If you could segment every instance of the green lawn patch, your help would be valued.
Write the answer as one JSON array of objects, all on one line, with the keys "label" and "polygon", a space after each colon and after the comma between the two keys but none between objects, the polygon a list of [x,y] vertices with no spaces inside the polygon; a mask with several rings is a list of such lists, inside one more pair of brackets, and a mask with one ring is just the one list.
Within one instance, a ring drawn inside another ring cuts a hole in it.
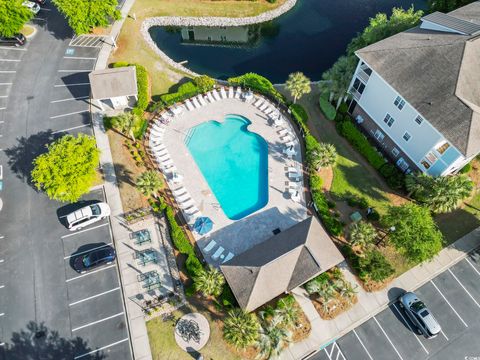
[{"label": "green lawn patch", "polygon": [[334,106],[328,101],[328,94],[326,93],[322,94],[319,98],[319,105],[322,112],[329,120],[334,120],[336,115],[336,110]]}]

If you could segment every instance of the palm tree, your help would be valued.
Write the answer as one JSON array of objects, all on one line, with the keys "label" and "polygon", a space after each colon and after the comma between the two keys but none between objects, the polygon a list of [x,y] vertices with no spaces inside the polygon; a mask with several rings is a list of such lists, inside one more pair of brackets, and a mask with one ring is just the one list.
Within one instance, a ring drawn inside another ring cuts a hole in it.
[{"label": "palm tree", "polygon": [[314,169],[318,170],[321,168],[332,166],[336,162],[337,154],[335,146],[331,144],[325,143],[319,143],[319,145],[314,148],[307,156],[311,159],[309,162]]},{"label": "palm tree", "polygon": [[415,199],[429,207],[432,212],[440,213],[450,212],[457,208],[462,200],[464,200],[471,195],[473,188],[473,182],[465,175],[455,175],[434,177],[424,174],[416,176],[409,176],[406,180],[406,185],[407,189]]},{"label": "palm tree", "polygon": [[227,317],[224,322],[223,335],[225,340],[237,348],[245,348],[255,343],[259,335],[260,325],[256,316],[254,313],[248,313],[239,308],[236,308],[229,311]]},{"label": "palm tree", "polygon": [[341,56],[331,68],[322,74],[322,78],[323,82],[320,82],[321,90],[330,92],[330,101],[335,100],[337,109],[348,97],[347,93],[357,63],[354,56]]},{"label": "palm tree", "polygon": [[302,72],[296,72],[291,74],[290,74],[285,84],[287,90],[289,90],[294,100],[294,103],[296,103],[296,100],[300,98],[305,94],[310,93],[311,89],[310,83],[310,79],[305,76]]},{"label": "palm tree", "polygon": [[360,221],[351,225],[349,238],[350,242],[353,246],[364,246],[373,242],[377,236],[377,231],[373,225],[364,221]]},{"label": "palm tree", "polygon": [[262,319],[262,324],[256,346],[259,351],[257,358],[260,359],[269,359],[279,355],[283,348],[291,342],[292,336],[292,332],[280,325],[282,321],[280,317],[275,316],[269,321]]},{"label": "palm tree", "polygon": [[200,292],[207,296],[213,295],[214,296],[218,296],[222,293],[223,287],[225,283],[225,279],[223,275],[215,268],[210,266],[208,270],[201,271],[195,276],[194,281],[195,289]]},{"label": "palm tree", "polygon": [[295,302],[287,301],[281,298],[278,305],[276,310],[275,308],[274,316],[276,316],[280,319],[282,323],[288,326],[294,324],[297,320],[300,313],[299,309]]},{"label": "palm tree", "polygon": [[146,196],[153,195],[160,190],[163,186],[163,182],[159,175],[155,170],[149,170],[144,172],[138,177],[136,181],[136,188]]},{"label": "palm tree", "polygon": [[126,112],[128,113],[123,113],[119,115],[112,118],[112,126],[127,136],[130,136],[133,142],[134,140],[135,143],[135,139],[133,131],[134,127],[135,120],[134,118],[134,114],[130,112]]}]

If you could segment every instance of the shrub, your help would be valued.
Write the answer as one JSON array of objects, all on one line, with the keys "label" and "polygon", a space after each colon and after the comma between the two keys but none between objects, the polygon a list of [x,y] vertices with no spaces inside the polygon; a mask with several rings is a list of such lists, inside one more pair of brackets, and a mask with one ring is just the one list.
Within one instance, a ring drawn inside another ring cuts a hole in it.
[{"label": "shrub", "polygon": [[392,164],[388,163],[385,163],[379,170],[380,174],[386,179],[387,183],[391,188],[399,190],[403,188],[405,181],[405,175],[398,169]]},{"label": "shrub", "polygon": [[194,254],[194,250],[192,245],[189,241],[182,229],[178,224],[175,218],[173,210],[171,207],[167,207],[165,213],[167,220],[169,224],[170,235],[173,243],[179,252],[189,255],[190,254]]},{"label": "shrub", "polygon": [[471,171],[472,170],[472,166],[471,163],[466,164],[459,172],[462,174],[465,174]]},{"label": "shrub", "polygon": [[337,113],[344,115],[346,115],[348,112],[348,107],[347,103],[343,102],[342,102],[337,111]]},{"label": "shrub", "polygon": [[195,77],[193,80],[196,86],[201,93],[204,93],[209,91],[212,90],[215,84],[215,80],[212,78],[206,75],[200,75],[202,76]]},{"label": "shrub", "polygon": [[194,82],[190,81],[179,86],[178,91],[174,93],[170,93],[159,96],[161,101],[165,106],[169,106],[177,102],[180,102],[185,100],[196,95],[200,92],[198,87],[196,86]]},{"label": "shrub", "polygon": [[227,80],[230,85],[235,86],[241,86],[249,88],[269,97],[271,97],[279,101],[284,104],[286,103],[285,97],[273,87],[273,84],[269,80],[262,76],[254,73],[247,73],[237,77],[232,77]]},{"label": "shrub", "polygon": [[385,159],[371,146],[368,140],[355,126],[351,121],[344,121],[339,123],[340,133],[343,136],[350,142],[352,146],[356,148],[367,160],[374,168],[378,170],[383,165],[386,163]]},{"label": "shrub", "polygon": [[336,206],[335,202],[331,201],[332,200],[327,200],[327,205],[329,209],[332,209],[336,207]]},{"label": "shrub", "polygon": [[293,115],[299,119],[305,124],[307,124],[308,120],[308,115],[305,109],[299,104],[293,104],[289,107]]},{"label": "shrub", "polygon": [[319,105],[322,112],[325,116],[327,119],[332,120],[336,119],[336,115],[337,113],[335,107],[329,102],[327,93],[325,93],[320,96],[319,101]]},{"label": "shrub", "polygon": [[385,280],[394,274],[395,270],[382,254],[378,250],[374,249],[365,252],[362,257],[358,255],[346,244],[342,249],[347,258],[350,262],[352,267],[357,273],[359,277],[362,281],[368,281],[370,280],[378,282]]},{"label": "shrub", "polygon": [[196,290],[194,284],[192,284],[186,288],[185,290],[185,294],[188,298],[189,297],[193,296],[196,292]]},{"label": "shrub", "polygon": [[200,261],[196,256],[194,253],[193,254],[189,254],[185,264],[187,272],[189,276],[194,277],[204,270],[202,265]]},{"label": "shrub", "polygon": [[374,209],[371,209],[371,212],[366,215],[367,219],[371,221],[378,221],[380,220],[380,216],[378,212]]},{"label": "shrub", "polygon": [[237,302],[233,294],[233,293],[228,285],[228,283],[225,283],[221,294],[219,298],[220,301],[223,306],[227,308],[232,308],[238,306]]}]

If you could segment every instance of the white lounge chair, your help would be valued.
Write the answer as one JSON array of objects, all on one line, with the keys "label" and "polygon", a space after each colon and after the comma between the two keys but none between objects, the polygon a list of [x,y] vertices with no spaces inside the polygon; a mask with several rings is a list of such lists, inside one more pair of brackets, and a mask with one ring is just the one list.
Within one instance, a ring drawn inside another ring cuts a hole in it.
[{"label": "white lounge chair", "polygon": [[227,94],[224,87],[221,87],[220,90],[220,94],[222,99],[226,99],[227,98]]},{"label": "white lounge chair", "polygon": [[175,199],[179,204],[183,203],[186,203],[188,201],[192,201],[190,194],[187,192],[186,192],[180,195],[176,196],[175,195]]},{"label": "white lounge chair", "polygon": [[[201,214],[200,210],[189,215],[185,214],[184,213],[185,221],[186,219],[188,225],[191,227],[193,226],[195,222],[198,217],[202,216],[202,212]],[[191,228],[192,231],[195,229]]]},{"label": "white lounge chair", "polygon": [[264,113],[268,115],[272,113],[273,111],[273,109],[269,107],[267,107],[264,111]]},{"label": "white lounge chair", "polygon": [[152,126],[152,130],[154,130],[158,132],[165,132],[166,128],[162,125],[157,125],[159,124],[155,123]]},{"label": "white lounge chair", "polygon": [[192,206],[191,208],[184,209],[184,213],[188,216],[190,216],[194,214],[199,212],[199,210],[196,206]]},{"label": "white lounge chair", "polygon": [[224,250],[225,249],[221,246],[219,246],[219,247],[216,251],[212,256],[212,259],[217,260],[218,260],[218,259],[222,254]]},{"label": "white lounge chair", "polygon": [[237,87],[235,93],[234,98],[239,99],[240,99],[242,94],[241,87]]},{"label": "white lounge chair", "polygon": [[170,158],[169,160],[159,162],[159,166],[163,169],[165,169],[165,170],[172,166],[173,166],[173,162]]},{"label": "white lounge chair", "polygon": [[292,200],[296,202],[300,202],[301,200],[300,191],[296,190],[298,191],[296,191],[292,193],[290,193],[290,196]]},{"label": "white lounge chair", "polygon": [[185,187],[181,186],[183,187],[177,188],[179,189],[172,190],[172,194],[176,197],[177,196],[179,196],[186,193],[186,191]]},{"label": "white lounge chair", "polygon": [[207,245],[207,246],[204,247],[203,250],[204,253],[209,253],[216,245],[217,244],[215,240],[211,240]]},{"label": "white lounge chair", "polygon": [[225,257],[222,262],[223,263],[225,263],[230,260],[236,255],[231,252],[229,252]]},{"label": "white lounge chair", "polygon": [[293,139],[291,134],[288,134],[286,135],[282,137],[281,136],[281,141],[288,142],[293,140]]},{"label": "white lounge chair", "polygon": [[190,198],[179,204],[179,207],[186,210],[191,208],[195,206],[195,205],[194,201]]},{"label": "white lounge chair", "polygon": [[186,107],[189,111],[194,110],[194,107],[188,98],[186,101],[185,99],[185,105]]},{"label": "white lounge chair", "polygon": [[157,162],[162,163],[166,162],[170,160],[171,160],[171,158],[169,154],[168,155],[168,151],[167,153],[163,153],[159,155],[157,154],[155,154],[155,158],[157,159]]},{"label": "white lounge chair", "polygon": [[213,97],[212,92],[208,92],[207,95],[207,97],[211,103],[215,102],[215,98]]},{"label": "white lounge chair", "polygon": [[163,173],[167,175],[178,171],[176,167],[172,164],[168,164],[165,166],[161,167]]},{"label": "white lounge chair", "polygon": [[233,98],[234,96],[234,91],[233,87],[230,86],[228,90],[228,98]]},{"label": "white lounge chair", "polygon": [[193,104],[195,108],[200,108],[201,106],[196,97],[194,97],[191,99]]},{"label": "white lounge chair", "polygon": [[202,95],[199,95],[198,98],[199,101],[202,106],[203,106],[207,105],[207,103]]},{"label": "white lounge chair", "polygon": [[215,100],[221,100],[221,98],[219,94],[215,88],[213,91],[212,89],[212,94]]},{"label": "white lounge chair", "polygon": [[289,129],[283,128],[277,131],[277,132],[280,136],[284,136],[291,133]]},{"label": "white lounge chair", "polygon": [[254,106],[258,108],[264,103],[264,99],[262,98],[258,98],[258,99],[254,104]]}]

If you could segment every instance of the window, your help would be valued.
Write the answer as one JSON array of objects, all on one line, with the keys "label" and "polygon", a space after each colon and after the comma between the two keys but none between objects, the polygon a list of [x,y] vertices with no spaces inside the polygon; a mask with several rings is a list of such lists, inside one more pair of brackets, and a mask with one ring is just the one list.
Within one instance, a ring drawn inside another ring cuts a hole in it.
[{"label": "window", "polygon": [[356,90],[358,91],[358,93],[362,94],[365,88],[365,85],[359,80],[361,79],[356,78],[354,82],[352,87]]},{"label": "window", "polygon": [[399,154],[399,150],[397,148],[393,148],[391,152],[394,157],[398,156]]},{"label": "window", "polygon": [[442,154],[446,153],[445,152],[450,146],[448,142],[445,142],[436,149],[438,153]]},{"label": "window", "polygon": [[425,157],[431,164],[435,163],[438,158],[433,152],[429,152]]},{"label": "window", "polygon": [[400,110],[402,110],[405,104],[405,100],[403,99],[399,96],[397,96],[394,102],[394,105]]},{"label": "window", "polygon": [[403,139],[408,142],[410,140],[411,136],[408,132],[405,132],[403,136]]},{"label": "window", "polygon": [[421,164],[426,168],[424,169],[428,169],[430,168],[430,164],[427,160],[423,159],[421,162]]},{"label": "window", "polygon": [[374,135],[374,136],[378,141],[382,141],[383,140],[385,136],[380,130],[376,130],[375,134]]},{"label": "window", "polygon": [[403,171],[404,171],[408,170],[409,166],[409,164],[405,161],[403,157],[401,157],[397,160],[396,165]]},{"label": "window", "polygon": [[424,119],[419,115],[415,118],[415,122],[419,125],[421,125]]},{"label": "window", "polygon": [[391,115],[387,113],[384,119],[384,122],[388,125],[386,126],[391,127],[395,120],[394,118],[390,116]]}]

